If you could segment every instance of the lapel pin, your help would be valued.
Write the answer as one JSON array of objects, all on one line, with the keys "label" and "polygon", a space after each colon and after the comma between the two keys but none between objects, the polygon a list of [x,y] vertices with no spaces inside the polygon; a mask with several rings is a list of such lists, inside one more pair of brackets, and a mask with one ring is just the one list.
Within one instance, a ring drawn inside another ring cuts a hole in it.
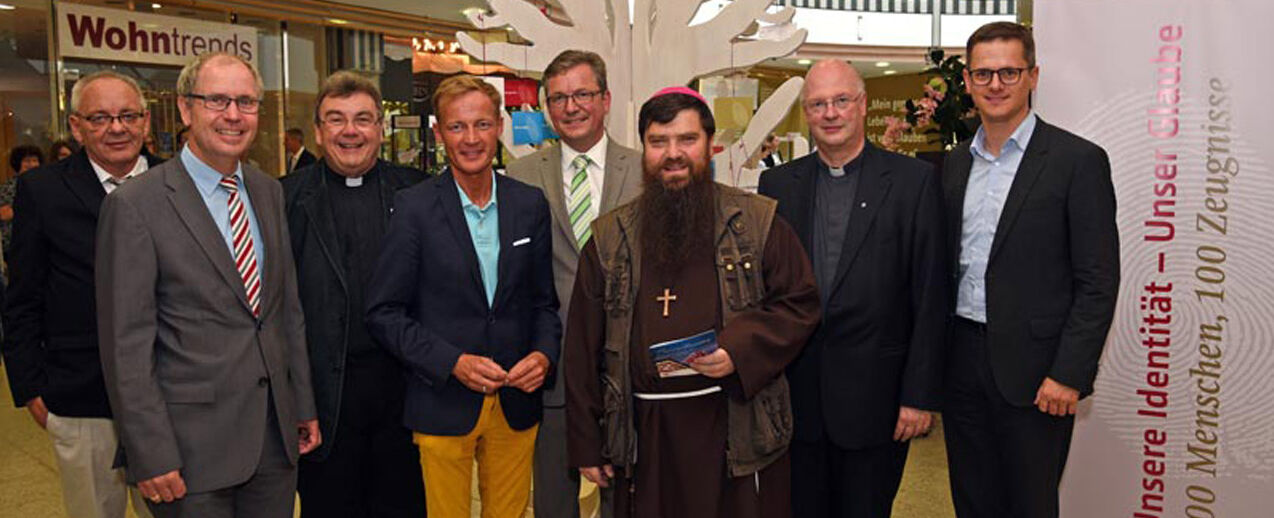
[{"label": "lapel pin", "polygon": [[864,201],[863,203],[862,201],[860,207],[862,208],[866,208],[867,206],[867,202]]}]

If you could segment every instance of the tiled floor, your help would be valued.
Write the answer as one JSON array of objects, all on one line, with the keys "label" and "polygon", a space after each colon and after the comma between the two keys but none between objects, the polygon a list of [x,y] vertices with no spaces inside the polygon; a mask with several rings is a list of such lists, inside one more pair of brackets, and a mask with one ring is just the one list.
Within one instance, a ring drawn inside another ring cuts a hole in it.
[{"label": "tiled floor", "polygon": [[[32,420],[24,409],[14,408],[10,403],[7,379],[0,368],[0,473],[0,518],[65,518],[60,495],[60,486],[51,447],[45,434]],[[947,477],[945,456],[940,427],[927,438],[915,441],[912,446],[902,486],[895,504],[894,518],[946,518],[953,517]]]}]

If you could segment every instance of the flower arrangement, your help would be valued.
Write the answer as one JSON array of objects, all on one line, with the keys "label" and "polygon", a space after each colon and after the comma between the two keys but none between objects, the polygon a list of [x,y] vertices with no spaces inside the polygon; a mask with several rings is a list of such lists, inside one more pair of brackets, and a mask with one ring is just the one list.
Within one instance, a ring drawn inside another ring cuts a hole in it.
[{"label": "flower arrangement", "polygon": [[976,113],[971,96],[966,91],[963,75],[965,65],[957,55],[946,56],[942,49],[933,49],[927,59],[935,64],[924,72],[935,75],[924,85],[924,97],[906,102],[907,113],[904,119],[889,116],[885,119],[886,129],[881,139],[882,146],[889,148],[897,145],[899,137],[906,131],[920,131],[923,127],[923,133],[929,135],[942,145],[943,149],[950,149],[958,142],[972,137],[976,131],[977,123]]}]

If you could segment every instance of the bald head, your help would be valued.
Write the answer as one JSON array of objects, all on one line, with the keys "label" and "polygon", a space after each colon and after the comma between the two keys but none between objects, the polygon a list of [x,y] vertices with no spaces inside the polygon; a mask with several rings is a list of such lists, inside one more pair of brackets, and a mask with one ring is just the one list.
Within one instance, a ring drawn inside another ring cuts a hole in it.
[{"label": "bald head", "polygon": [[860,74],[849,63],[838,60],[822,60],[812,66],[806,76],[802,93],[804,114],[810,126],[810,133],[817,146],[818,153],[825,163],[833,167],[841,167],[859,154],[864,146],[864,123],[866,116],[865,84]]},{"label": "bald head", "polygon": [[855,95],[865,91],[865,81],[854,67],[843,60],[831,59],[825,59],[817,62],[811,67],[807,73],[802,93],[802,98],[808,98],[813,85],[821,86],[832,85],[849,89]]}]

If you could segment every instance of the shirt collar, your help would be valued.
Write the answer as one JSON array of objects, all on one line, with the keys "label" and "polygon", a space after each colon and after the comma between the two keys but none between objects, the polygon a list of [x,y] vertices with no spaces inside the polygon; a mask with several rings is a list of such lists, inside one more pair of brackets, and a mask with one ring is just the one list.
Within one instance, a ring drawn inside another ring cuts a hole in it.
[{"label": "shirt collar", "polygon": [[580,154],[586,155],[600,170],[605,171],[605,158],[607,154],[609,137],[604,134],[601,139],[589,149],[582,153],[563,143],[562,148],[564,169],[568,168],[570,163]]},{"label": "shirt collar", "polygon": [[[216,190],[223,175],[194,155],[189,146],[185,146],[180,156],[182,163],[190,175],[197,188],[205,198],[211,196]],[[234,174],[237,180],[243,179],[241,162],[236,162],[236,168]]]},{"label": "shirt collar", "polygon": [[[123,178],[130,179],[146,171],[149,165],[145,158],[139,155],[136,160],[134,165],[130,171]],[[89,161],[100,183],[105,183],[113,176],[89,157]]]},{"label": "shirt collar", "polygon": [[[486,207],[479,208],[472,202],[458,182],[454,182],[459,193],[462,209],[483,212],[497,205],[497,184],[493,168],[491,172],[492,178],[491,195]],[[453,172],[453,182],[455,181]]]},{"label": "shirt collar", "polygon": [[[1037,118],[1032,109],[1005,142],[1001,150],[1001,154],[1011,146],[1020,152],[1024,152],[1031,139],[1037,122]],[[990,159],[991,155],[986,148],[986,141],[985,127],[983,126],[978,129],[970,146],[970,151],[980,157]]]}]

